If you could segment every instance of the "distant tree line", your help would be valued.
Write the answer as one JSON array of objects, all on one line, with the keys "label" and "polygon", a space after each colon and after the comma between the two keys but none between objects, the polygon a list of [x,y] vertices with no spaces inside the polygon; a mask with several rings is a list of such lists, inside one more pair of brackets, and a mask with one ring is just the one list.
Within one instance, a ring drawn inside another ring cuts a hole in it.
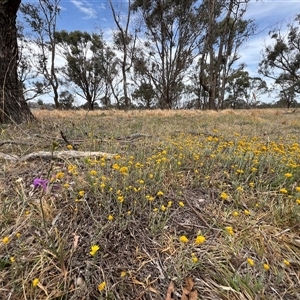
[{"label": "distant tree line", "polygon": [[[75,93],[87,102],[86,107],[93,110],[96,103],[103,108],[114,107],[127,110],[133,107],[148,108],[163,108],[190,107],[202,109],[220,109],[230,106],[235,107],[244,100],[246,106],[256,102],[252,96],[266,90],[266,86],[260,78],[251,78],[245,70],[245,64],[238,64],[240,47],[255,31],[254,20],[245,20],[244,16],[249,1],[224,0],[206,1],[187,0],[183,1],[158,0],[154,1],[125,1],[121,7],[109,2],[116,28],[113,32],[113,42],[109,45],[105,42],[101,32],[56,31],[56,20],[59,13],[60,0],[41,0],[37,3],[21,4],[20,9],[23,19],[31,29],[31,36],[19,34],[25,50],[19,63],[22,68],[20,79],[25,86],[25,92],[32,97],[50,91],[54,96],[55,108],[71,108]],[[35,74],[35,80],[24,80],[24,74]],[[38,49],[34,58],[27,53],[29,48]],[[57,65],[58,57],[64,57],[64,65]],[[31,59],[31,64],[25,61]]]}]

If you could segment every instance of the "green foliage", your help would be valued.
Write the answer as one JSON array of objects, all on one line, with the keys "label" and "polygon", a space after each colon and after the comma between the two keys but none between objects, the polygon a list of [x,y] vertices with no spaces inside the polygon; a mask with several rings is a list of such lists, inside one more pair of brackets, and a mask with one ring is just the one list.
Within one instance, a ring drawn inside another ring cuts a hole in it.
[{"label": "green foliage", "polygon": [[74,97],[69,91],[65,90],[60,93],[60,100],[59,100],[61,104],[62,108],[67,109],[71,109],[73,108],[74,100],[75,100]]},{"label": "green foliage", "polygon": [[67,80],[73,82],[81,91],[77,93],[87,101],[88,109],[93,109],[96,101],[100,99],[101,94],[104,92],[106,87],[105,82],[114,70],[107,65],[115,59],[114,54],[104,43],[102,35],[94,33],[90,34],[86,32],[78,31],[68,32],[64,30],[55,33],[55,38],[57,45],[63,49],[62,53],[67,62],[67,66],[63,68],[63,72],[67,79]]},{"label": "green foliage", "polygon": [[248,108],[254,105],[255,106],[258,104],[256,99],[256,95],[268,92],[267,86],[265,81],[258,77],[250,77],[248,72],[244,70],[244,65],[240,65],[240,66],[237,70],[233,70],[231,74],[228,76],[227,81],[228,81],[226,87],[227,97],[225,100],[224,106],[228,108],[228,107],[233,108]]},{"label": "green foliage", "polygon": [[267,45],[264,50],[263,57],[259,65],[259,72],[265,76],[273,79],[274,84],[278,91],[279,98],[283,101],[285,101],[288,108],[295,102],[295,99],[300,92],[300,33],[299,25],[300,23],[300,15],[296,15],[292,23],[288,23],[288,34],[283,35],[280,28],[274,28],[269,33],[270,38],[274,41],[273,45]]},{"label": "green foliage", "polygon": [[155,92],[151,83],[147,83],[143,82],[137,89],[136,88],[132,95],[133,98],[139,101],[138,104],[139,105],[145,108],[150,109],[154,103],[155,93]]}]

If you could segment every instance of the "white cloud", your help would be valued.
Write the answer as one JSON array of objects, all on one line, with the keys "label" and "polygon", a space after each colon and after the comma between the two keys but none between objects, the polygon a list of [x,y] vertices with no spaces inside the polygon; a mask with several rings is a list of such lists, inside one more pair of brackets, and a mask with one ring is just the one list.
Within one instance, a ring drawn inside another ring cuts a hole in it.
[{"label": "white cloud", "polygon": [[87,1],[83,0],[84,1],[75,0],[71,0],[70,2],[75,5],[76,8],[80,10],[84,15],[85,13],[85,19],[90,19],[98,17],[96,12]]}]

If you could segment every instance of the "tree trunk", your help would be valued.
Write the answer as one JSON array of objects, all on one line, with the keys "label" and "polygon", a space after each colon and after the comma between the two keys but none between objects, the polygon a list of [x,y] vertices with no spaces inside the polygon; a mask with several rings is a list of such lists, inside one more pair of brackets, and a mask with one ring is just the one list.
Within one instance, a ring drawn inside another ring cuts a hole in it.
[{"label": "tree trunk", "polygon": [[18,47],[17,42],[16,16],[21,0],[12,0],[8,1],[0,0],[0,76],[0,123],[7,123],[14,122],[18,124],[24,122],[33,121],[34,117],[31,112],[24,98],[22,89],[20,87],[17,74]]}]

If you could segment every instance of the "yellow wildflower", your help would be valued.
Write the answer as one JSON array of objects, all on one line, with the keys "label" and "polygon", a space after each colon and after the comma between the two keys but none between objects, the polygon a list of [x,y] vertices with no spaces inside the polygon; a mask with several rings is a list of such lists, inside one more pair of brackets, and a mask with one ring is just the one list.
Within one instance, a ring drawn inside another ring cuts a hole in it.
[{"label": "yellow wildflower", "polygon": [[73,146],[69,144],[68,146],[67,144],[67,148],[70,150],[74,149],[73,148]]},{"label": "yellow wildflower", "polygon": [[74,175],[77,175],[78,174],[77,170],[77,166],[75,165],[68,165],[68,172]]},{"label": "yellow wildflower", "polygon": [[97,171],[95,170],[91,170],[90,173],[91,176],[96,176],[97,175]]},{"label": "yellow wildflower", "polygon": [[240,192],[244,191],[243,190],[243,189],[240,185],[239,188],[238,186],[236,190]]},{"label": "yellow wildflower", "polygon": [[188,243],[189,241],[189,240],[184,234],[182,237],[181,235],[179,239],[180,241],[180,242],[184,243]]},{"label": "yellow wildflower", "polygon": [[124,196],[121,195],[117,197],[117,198],[120,203],[124,202]]},{"label": "yellow wildflower", "polygon": [[151,202],[152,201],[154,200],[154,197],[150,196],[151,195],[147,195],[145,196],[147,200]]},{"label": "yellow wildflower", "polygon": [[231,214],[235,217],[236,217],[240,214],[236,211],[235,211]]},{"label": "yellow wildflower", "polygon": [[65,183],[64,185],[63,183],[63,187],[67,189],[71,186],[70,185],[69,183]]},{"label": "yellow wildflower", "polygon": [[40,279],[37,278],[33,279],[32,284],[33,287],[35,287],[39,284],[39,280]]},{"label": "yellow wildflower", "polygon": [[284,259],[283,262],[286,266],[290,266],[290,262],[288,260]]},{"label": "yellow wildflower", "polygon": [[11,264],[12,263],[16,262],[15,261],[15,258],[14,257],[10,257]]},{"label": "yellow wildflower", "polygon": [[194,253],[192,253],[191,257],[192,255],[192,261],[195,263],[199,262],[198,261],[198,259]]},{"label": "yellow wildflower", "polygon": [[173,202],[171,201],[169,201],[167,207],[171,208],[170,207],[172,206]]},{"label": "yellow wildflower", "polygon": [[300,192],[300,187],[298,186],[295,188],[297,192]]},{"label": "yellow wildflower", "polygon": [[100,291],[100,292],[104,290],[106,286],[106,282],[104,281],[98,285],[98,291]]},{"label": "yellow wildflower", "polygon": [[125,167],[121,167],[119,170],[120,173],[124,175],[128,175],[128,168],[124,166]]},{"label": "yellow wildflower", "polygon": [[78,196],[81,197],[83,197],[85,195],[85,191],[83,190],[82,190],[78,192]]},{"label": "yellow wildflower", "polygon": [[154,208],[153,211],[153,212],[157,212],[158,210],[158,208]]},{"label": "yellow wildflower", "polygon": [[115,170],[119,170],[120,168],[121,167],[117,164],[113,164],[112,168]]},{"label": "yellow wildflower", "polygon": [[222,198],[220,199],[227,200],[228,200],[229,196],[226,194],[228,193],[222,192],[220,196]]},{"label": "yellow wildflower", "polygon": [[109,221],[111,221],[115,218],[111,215],[109,215],[108,218]]},{"label": "yellow wildflower", "polygon": [[184,207],[186,205],[181,201],[179,201],[178,204],[179,206]]},{"label": "yellow wildflower", "polygon": [[244,210],[244,214],[246,215],[250,215],[250,212],[248,210]]},{"label": "yellow wildflower", "polygon": [[62,179],[64,177],[64,173],[62,172],[58,172],[56,175],[56,179]]},{"label": "yellow wildflower", "polygon": [[100,249],[98,245],[92,245],[91,248],[90,255],[95,256],[95,255],[99,249]]},{"label": "yellow wildflower", "polygon": [[263,263],[263,266],[264,270],[268,271],[270,268],[270,266],[269,265],[265,263],[264,265]]},{"label": "yellow wildflower", "polygon": [[205,242],[206,240],[206,238],[204,236],[200,235],[196,237],[195,242],[196,245],[199,245]]},{"label": "yellow wildflower", "polygon": [[2,243],[4,244],[8,244],[9,242],[9,238],[10,237],[6,236],[2,239]]},{"label": "yellow wildflower", "polygon": [[287,178],[291,178],[293,175],[290,173],[286,173],[283,175]]},{"label": "yellow wildflower", "polygon": [[124,271],[123,272],[122,270],[121,275],[122,278],[126,276],[127,273]]},{"label": "yellow wildflower", "polygon": [[247,258],[247,262],[250,266],[254,266],[255,264],[253,259],[249,258]]},{"label": "yellow wildflower", "polygon": [[233,227],[229,226],[228,226],[224,228],[226,229],[224,230],[226,230],[228,234],[233,235],[234,235]]},{"label": "yellow wildflower", "polygon": [[158,191],[157,194],[157,196],[163,196],[165,194],[161,191]]},{"label": "yellow wildflower", "polygon": [[279,191],[280,193],[287,194],[288,193],[287,189],[283,188],[282,187]]},{"label": "yellow wildflower", "polygon": [[161,205],[161,210],[164,211],[167,209],[164,205]]},{"label": "yellow wildflower", "polygon": [[296,200],[297,204],[299,204],[300,206],[300,199],[298,199]]},{"label": "yellow wildflower", "polygon": [[254,185],[254,182],[250,182],[249,185],[250,187],[254,187],[255,183]]}]

